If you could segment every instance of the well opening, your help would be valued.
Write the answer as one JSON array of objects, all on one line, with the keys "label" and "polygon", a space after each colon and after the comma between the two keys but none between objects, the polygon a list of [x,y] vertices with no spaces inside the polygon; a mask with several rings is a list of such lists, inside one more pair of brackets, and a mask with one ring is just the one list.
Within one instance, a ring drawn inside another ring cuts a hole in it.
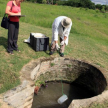
[{"label": "well opening", "polygon": [[[45,83],[47,84],[47,87],[42,86],[39,91],[37,95],[35,93],[34,96],[33,101],[32,108],[68,108],[72,101],[72,100],[77,99],[85,99],[90,98],[94,96],[95,96],[92,92],[80,86],[73,83],[64,82],[64,80],[61,85],[61,81],[52,81],[54,82],[49,82]],[[64,104],[59,104],[57,101],[62,95],[63,97],[63,93],[67,96],[69,98],[64,102],[62,103]],[[63,90],[63,92],[62,94],[62,88]],[[63,84],[63,88],[62,87]]]},{"label": "well opening", "polygon": [[[41,58],[32,61],[26,65],[21,69],[21,77],[20,75],[21,80],[21,84],[5,93],[4,96],[3,100],[9,105],[13,108],[32,108],[33,105],[36,100],[33,98],[35,98],[34,91],[35,86],[35,82],[39,80],[40,81],[47,81],[48,85],[49,84],[47,88],[43,88],[39,89],[42,91],[41,95],[45,90],[49,91],[42,95],[43,96],[47,96],[47,95],[51,96],[56,96],[54,95],[53,95],[53,91],[55,91],[56,94],[60,94],[56,97],[55,102],[57,102],[57,99],[62,95],[61,86],[61,79],[62,81],[64,86],[63,90],[64,90],[64,93],[69,93],[67,94],[70,99],[66,107],[62,106],[57,107],[60,108],[74,108],[72,107],[79,108],[84,108],[82,107],[88,108],[89,105],[93,104],[102,102],[106,100],[108,100],[108,85],[107,87],[108,81],[108,72],[104,69],[100,67],[84,61],[80,60],[75,60],[71,58],[64,58],[58,57],[54,58],[53,57],[49,58]],[[51,108],[56,107],[52,100],[52,104],[47,104],[46,107],[44,103],[43,106],[37,107],[37,106],[42,104],[41,100],[44,99],[43,97],[41,97],[42,99],[39,99],[40,103],[37,104],[39,105],[35,105],[35,108]],[[79,97],[78,98],[79,94],[79,93],[85,97]],[[49,88],[53,90],[52,93],[48,90]],[[51,85],[52,81],[55,85],[53,86]],[[84,93],[89,94],[84,96]],[[49,98],[45,98],[47,101],[48,99]],[[68,91],[65,92],[65,89],[66,90]],[[56,89],[56,90],[53,89],[57,88]]]},{"label": "well opening", "polygon": [[[43,103],[42,96],[42,95],[40,92],[41,96],[40,97],[36,95],[34,95],[34,98],[32,108],[55,108],[53,107],[60,108],[67,108],[71,104],[72,100],[77,99],[84,99],[93,97],[98,95],[102,93],[105,89],[107,85],[106,79],[105,78],[101,71],[95,67],[87,63],[80,61],[76,60],[72,60],[67,58],[68,59],[53,61],[52,60],[49,64],[49,68],[45,69],[41,69],[41,65],[39,71],[36,73],[40,73],[35,76],[35,82],[36,80],[51,82],[56,83],[54,86],[58,88],[58,92],[59,91],[60,91],[59,87],[62,85],[57,86],[58,84],[57,82],[61,83],[59,82],[62,80],[64,84],[64,90],[66,86],[67,87],[65,84],[69,84],[70,88],[67,90],[65,94],[67,93],[69,98],[66,104],[66,101],[64,105],[57,105],[57,101],[58,95],[56,94],[62,95],[61,92],[59,93],[55,93],[55,94],[52,98],[48,98],[47,95],[52,95],[53,94],[51,88],[49,89],[48,87],[51,86],[52,86],[53,90],[55,88],[51,85],[49,83],[49,85],[46,89],[50,90],[49,91],[48,94],[44,91],[46,90],[44,89],[41,89],[41,92],[44,92],[43,97],[44,99],[46,96],[46,101],[45,99]],[[40,105],[36,107],[36,100],[38,105],[39,104],[40,101]],[[73,93],[72,89],[74,89],[74,91],[77,87],[76,93],[75,90]],[[48,103],[53,103],[48,105],[47,101],[51,101]],[[44,60],[44,65],[42,66],[46,65]],[[71,95],[73,94],[77,95],[75,96]],[[80,93],[78,97],[78,92]],[[55,100],[53,98],[56,97]],[[56,102],[53,101],[57,100],[56,101]],[[57,92],[57,91],[53,91],[56,92]],[[80,95],[83,94],[82,96]],[[52,101],[50,100],[52,99]],[[38,101],[39,99],[39,102]]]}]

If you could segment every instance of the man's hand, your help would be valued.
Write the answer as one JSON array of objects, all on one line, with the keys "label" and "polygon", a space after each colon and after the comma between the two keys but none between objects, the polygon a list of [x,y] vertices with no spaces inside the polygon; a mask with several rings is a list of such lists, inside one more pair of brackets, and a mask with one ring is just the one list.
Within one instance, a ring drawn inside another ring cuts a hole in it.
[{"label": "man's hand", "polygon": [[65,43],[64,39],[60,44],[60,45],[64,45]]},{"label": "man's hand", "polygon": [[66,40],[67,38],[68,37],[64,36],[64,40],[59,44],[62,45],[66,44]]},{"label": "man's hand", "polygon": [[60,48],[57,42],[56,44],[56,49],[59,50]]}]

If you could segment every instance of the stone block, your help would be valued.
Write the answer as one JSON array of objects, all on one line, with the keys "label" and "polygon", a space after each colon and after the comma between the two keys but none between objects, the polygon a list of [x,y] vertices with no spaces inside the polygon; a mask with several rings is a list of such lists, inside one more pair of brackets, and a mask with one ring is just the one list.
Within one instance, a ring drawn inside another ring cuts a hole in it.
[{"label": "stone block", "polygon": [[26,108],[30,105],[32,104],[33,100],[33,99],[30,100],[25,102],[24,104],[24,108]]},{"label": "stone block", "polygon": [[40,64],[38,64],[33,70],[31,73],[31,79],[34,80],[37,73],[40,67]]},{"label": "stone block", "polygon": [[[11,95],[10,94],[6,96],[5,95],[4,101],[8,103],[10,105],[16,108],[24,104],[26,99],[30,97],[34,92],[34,87],[27,87],[27,88],[20,91],[21,92],[16,92],[15,94]],[[25,87],[26,82],[24,80],[23,84]]]},{"label": "stone block", "polygon": [[42,72],[47,70],[48,68],[49,70],[50,65],[50,61],[46,61],[48,62],[42,62],[40,66],[39,72]]}]

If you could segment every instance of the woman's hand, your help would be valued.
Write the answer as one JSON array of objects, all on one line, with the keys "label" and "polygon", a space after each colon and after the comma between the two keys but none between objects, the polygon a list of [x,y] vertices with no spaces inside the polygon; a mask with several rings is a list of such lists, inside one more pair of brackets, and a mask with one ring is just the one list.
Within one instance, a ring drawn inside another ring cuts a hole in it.
[{"label": "woman's hand", "polygon": [[17,15],[21,15],[21,12],[18,12]]}]

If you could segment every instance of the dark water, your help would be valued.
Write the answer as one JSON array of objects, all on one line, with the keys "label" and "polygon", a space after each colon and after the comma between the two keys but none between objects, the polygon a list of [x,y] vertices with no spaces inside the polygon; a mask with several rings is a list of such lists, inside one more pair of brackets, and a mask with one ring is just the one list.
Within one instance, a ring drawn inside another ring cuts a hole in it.
[{"label": "dark water", "polygon": [[[74,84],[63,83],[61,84],[61,82],[51,82],[47,83],[48,87],[41,87],[38,93],[38,95],[34,95],[34,99],[33,101],[32,108],[68,108],[69,104],[71,103],[73,99],[80,99],[89,98],[93,96],[90,92],[82,88],[77,86]],[[62,84],[63,84],[63,93],[67,95],[68,96],[68,100],[66,101],[62,104],[61,105],[57,103],[58,98],[59,98],[63,95],[62,92]]]}]

